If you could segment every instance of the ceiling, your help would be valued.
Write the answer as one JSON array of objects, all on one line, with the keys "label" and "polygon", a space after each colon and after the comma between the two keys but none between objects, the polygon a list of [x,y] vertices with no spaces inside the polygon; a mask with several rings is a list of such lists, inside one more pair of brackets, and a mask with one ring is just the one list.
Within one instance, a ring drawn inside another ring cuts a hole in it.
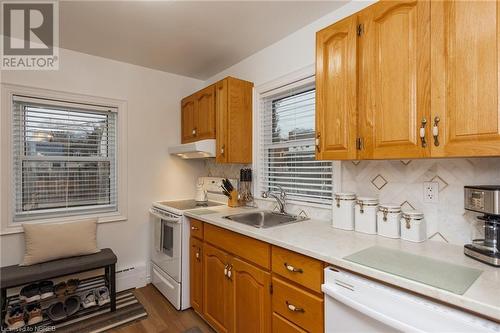
[{"label": "ceiling", "polygon": [[60,47],[94,55],[200,79],[205,79],[236,63],[341,6],[347,2],[343,1],[204,1],[60,1]]}]

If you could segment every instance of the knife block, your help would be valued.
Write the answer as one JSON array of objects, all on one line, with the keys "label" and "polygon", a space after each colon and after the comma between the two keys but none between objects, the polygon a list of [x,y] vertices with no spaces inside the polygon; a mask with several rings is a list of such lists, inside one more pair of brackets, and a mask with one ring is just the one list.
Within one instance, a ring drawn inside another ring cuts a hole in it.
[{"label": "knife block", "polygon": [[228,206],[231,207],[237,207],[239,206],[238,191],[236,190],[234,190],[230,192],[230,196],[228,200]]}]

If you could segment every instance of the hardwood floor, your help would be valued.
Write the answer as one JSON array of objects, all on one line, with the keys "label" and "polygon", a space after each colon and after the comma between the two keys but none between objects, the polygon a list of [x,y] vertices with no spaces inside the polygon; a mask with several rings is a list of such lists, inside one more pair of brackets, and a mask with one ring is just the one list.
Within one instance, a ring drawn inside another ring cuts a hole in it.
[{"label": "hardwood floor", "polygon": [[116,333],[181,333],[193,327],[198,327],[204,333],[211,333],[215,332],[191,309],[181,311],[177,311],[163,296],[153,285],[149,284],[145,287],[141,288],[135,290],[135,294],[146,309],[148,313],[148,318],[111,331],[111,332]]}]

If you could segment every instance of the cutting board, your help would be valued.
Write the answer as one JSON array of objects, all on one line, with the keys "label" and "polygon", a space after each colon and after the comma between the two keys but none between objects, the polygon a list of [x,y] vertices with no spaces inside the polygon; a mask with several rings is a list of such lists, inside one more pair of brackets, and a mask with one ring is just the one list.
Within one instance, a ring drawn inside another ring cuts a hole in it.
[{"label": "cutting board", "polygon": [[386,248],[378,246],[374,246],[345,257],[344,259],[361,265],[366,266],[385,272],[451,292],[462,296],[467,290],[481,274],[482,270],[467,267],[408,253],[403,251]]}]

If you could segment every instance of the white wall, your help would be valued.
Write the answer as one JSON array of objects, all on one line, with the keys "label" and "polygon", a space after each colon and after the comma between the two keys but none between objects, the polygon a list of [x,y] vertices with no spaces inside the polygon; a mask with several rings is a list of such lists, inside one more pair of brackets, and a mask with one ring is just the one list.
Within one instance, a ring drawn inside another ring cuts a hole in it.
[{"label": "white wall", "polygon": [[[194,179],[202,172],[203,162],[187,162],[167,155],[167,146],[180,142],[180,99],[203,86],[202,81],[102,58],[65,50],[60,51],[60,69],[56,71],[3,71],[0,78],[1,82],[82,94],[126,100],[128,105],[128,221],[99,224],[98,229],[98,246],[112,248],[118,256],[118,268],[143,265],[149,260],[149,232],[150,220],[148,209],[153,201],[171,198],[188,197],[194,194]],[[24,252],[23,234],[1,235],[1,266],[20,263]],[[2,196],[10,195],[7,189],[1,188]]]}]

